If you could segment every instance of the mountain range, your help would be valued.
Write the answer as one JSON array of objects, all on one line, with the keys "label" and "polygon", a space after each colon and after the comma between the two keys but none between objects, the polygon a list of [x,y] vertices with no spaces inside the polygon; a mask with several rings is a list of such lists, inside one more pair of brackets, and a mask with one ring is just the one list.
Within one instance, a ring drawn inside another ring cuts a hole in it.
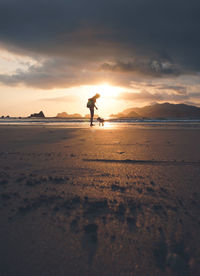
[{"label": "mountain range", "polygon": [[111,117],[124,118],[169,118],[176,119],[174,118],[187,119],[200,119],[200,108],[195,106],[183,104],[177,104],[165,103],[159,104],[157,103],[152,105],[146,106],[139,108],[130,108],[123,111],[117,114],[112,114]]}]

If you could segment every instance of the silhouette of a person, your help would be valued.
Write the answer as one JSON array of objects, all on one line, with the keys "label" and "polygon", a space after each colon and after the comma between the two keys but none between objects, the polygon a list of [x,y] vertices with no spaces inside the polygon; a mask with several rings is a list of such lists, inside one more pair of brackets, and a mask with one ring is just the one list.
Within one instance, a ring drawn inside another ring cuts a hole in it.
[{"label": "silhouette of a person", "polygon": [[95,104],[97,99],[100,97],[100,94],[97,93],[96,95],[91,98],[88,99],[87,107],[90,109],[90,126],[93,126],[94,108],[96,108],[97,111],[98,109]]}]

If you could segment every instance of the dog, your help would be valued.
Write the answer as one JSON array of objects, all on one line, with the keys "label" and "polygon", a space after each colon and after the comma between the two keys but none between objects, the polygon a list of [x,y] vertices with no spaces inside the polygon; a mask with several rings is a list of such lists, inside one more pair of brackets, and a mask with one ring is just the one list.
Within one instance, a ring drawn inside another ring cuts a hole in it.
[{"label": "dog", "polygon": [[103,127],[104,125],[105,120],[103,118],[99,117],[98,116],[97,121],[99,122],[99,126],[102,124]]}]

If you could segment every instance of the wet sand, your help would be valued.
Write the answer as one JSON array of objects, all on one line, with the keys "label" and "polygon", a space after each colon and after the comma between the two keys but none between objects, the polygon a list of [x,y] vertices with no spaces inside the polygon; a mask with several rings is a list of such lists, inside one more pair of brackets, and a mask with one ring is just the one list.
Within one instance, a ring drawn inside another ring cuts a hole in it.
[{"label": "wet sand", "polygon": [[200,275],[200,160],[200,129],[185,129],[155,128],[149,129],[129,128],[107,129],[96,127],[92,129],[73,129],[36,126],[0,126],[0,268],[0,276],[26,275],[59,276],[64,275],[176,275]]}]

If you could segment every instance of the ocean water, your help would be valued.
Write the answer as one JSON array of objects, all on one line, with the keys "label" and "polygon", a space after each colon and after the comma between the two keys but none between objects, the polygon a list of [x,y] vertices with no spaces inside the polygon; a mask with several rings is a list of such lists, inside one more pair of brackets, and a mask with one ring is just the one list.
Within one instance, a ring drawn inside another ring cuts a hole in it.
[{"label": "ocean water", "polygon": [[[105,120],[104,127],[100,126],[98,122],[94,119],[95,128],[118,128],[125,127],[148,128],[161,128],[165,127],[170,128],[200,128],[200,119],[192,119],[194,120],[188,119],[130,119],[132,118],[125,119],[109,118]],[[31,118],[5,118],[0,120],[0,125],[7,125],[30,126],[52,126],[56,127],[77,128],[89,128],[90,124],[89,119],[81,119],[67,118],[63,119],[57,118],[47,118],[41,119],[35,118],[37,119]]]}]

